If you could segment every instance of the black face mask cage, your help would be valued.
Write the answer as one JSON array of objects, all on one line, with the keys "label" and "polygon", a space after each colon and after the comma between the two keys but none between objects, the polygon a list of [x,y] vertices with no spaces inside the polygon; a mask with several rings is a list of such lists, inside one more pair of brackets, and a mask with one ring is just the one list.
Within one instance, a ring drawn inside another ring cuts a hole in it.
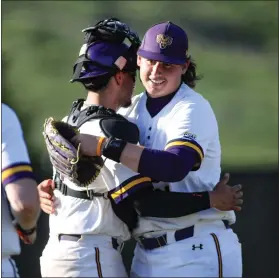
[{"label": "black face mask cage", "polygon": [[[112,75],[120,69],[116,65],[112,65],[109,67],[93,61],[88,58],[87,53],[88,49],[94,42],[99,41],[105,41],[118,43],[122,43],[126,40],[130,41],[130,46],[126,52],[122,55],[127,61],[127,65],[129,58],[134,56],[141,43],[140,39],[136,33],[130,30],[129,26],[116,18],[110,18],[98,22],[95,26],[87,28],[81,31],[85,33],[84,44],[80,50],[79,57],[75,64],[74,69],[73,77],[70,82],[78,81],[80,78],[81,71],[86,68],[88,64],[94,64],[100,66],[109,71]],[[127,68],[126,71],[134,71],[137,69],[131,69]]]}]

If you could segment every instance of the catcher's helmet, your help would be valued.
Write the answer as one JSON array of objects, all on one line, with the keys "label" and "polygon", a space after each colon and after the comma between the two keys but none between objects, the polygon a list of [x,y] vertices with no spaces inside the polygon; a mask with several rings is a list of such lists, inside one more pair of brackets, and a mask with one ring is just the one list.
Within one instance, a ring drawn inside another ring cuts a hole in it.
[{"label": "catcher's helmet", "polygon": [[183,64],[187,61],[188,39],[187,35],[183,29],[169,21],[168,22],[160,23],[152,26],[146,33],[137,54],[142,57],[149,59],[163,62],[173,64]]},{"label": "catcher's helmet", "polygon": [[[79,57],[74,66],[74,73],[71,82],[79,81],[83,83],[86,79],[98,77],[106,75],[113,75],[119,70],[124,71],[135,72],[137,69],[137,51],[141,43],[141,42],[138,36],[135,32],[131,31],[128,25],[115,18],[111,18],[98,22],[95,26],[84,29],[85,34],[85,42],[80,51]],[[130,46],[125,43],[125,38],[130,42]]]}]

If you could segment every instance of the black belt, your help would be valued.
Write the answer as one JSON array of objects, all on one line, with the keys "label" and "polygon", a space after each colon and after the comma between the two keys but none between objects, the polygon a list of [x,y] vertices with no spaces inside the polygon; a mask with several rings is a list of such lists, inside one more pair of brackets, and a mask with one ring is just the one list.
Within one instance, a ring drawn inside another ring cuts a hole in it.
[{"label": "black belt", "polygon": [[55,178],[55,188],[59,190],[63,195],[83,199],[89,200],[93,200],[96,197],[105,197],[106,199],[106,195],[103,193],[96,193],[94,190],[90,189],[81,191],[77,191],[70,188],[65,184],[58,178]]},{"label": "black belt", "polygon": [[[72,241],[77,242],[80,238],[81,240],[82,235],[76,234],[59,234],[58,238],[60,242],[62,240],[68,241]],[[124,243],[120,244],[118,243],[116,238],[111,238],[112,240],[112,247],[116,250],[118,250],[118,247],[121,246],[120,250],[121,252]]]},{"label": "black belt", "polygon": [[[137,241],[142,248],[147,250],[151,250],[164,246],[168,244],[167,239],[167,234],[165,234],[159,237],[153,238],[138,237]],[[177,230],[175,232],[174,236],[176,241],[178,241],[186,239],[192,237],[194,234],[194,225],[183,229]],[[229,222],[226,220],[222,220],[224,224],[226,229],[229,229]]]}]

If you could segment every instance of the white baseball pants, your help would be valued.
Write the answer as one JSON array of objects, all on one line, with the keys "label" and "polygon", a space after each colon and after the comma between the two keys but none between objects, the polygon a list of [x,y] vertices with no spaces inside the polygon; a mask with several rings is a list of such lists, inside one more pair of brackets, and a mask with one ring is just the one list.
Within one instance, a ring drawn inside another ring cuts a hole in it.
[{"label": "white baseball pants", "polygon": [[47,244],[40,258],[41,273],[42,277],[127,277],[127,273],[122,260],[121,253],[112,247],[111,237],[98,235],[83,235],[78,241],[59,240],[58,236],[51,235]]},{"label": "white baseball pants", "polygon": [[[242,277],[242,256],[241,245],[236,234],[230,229],[226,229],[221,221],[217,221],[209,223],[196,224],[194,230],[194,236],[188,238],[180,241],[173,240],[170,244],[151,250],[145,250],[138,243],[135,249],[131,270],[131,277],[221,277]],[[168,238],[172,235],[166,234]]]},{"label": "white baseball pants", "polygon": [[19,277],[17,268],[15,262],[9,257],[2,257],[1,268],[1,277],[13,277],[17,278]]}]

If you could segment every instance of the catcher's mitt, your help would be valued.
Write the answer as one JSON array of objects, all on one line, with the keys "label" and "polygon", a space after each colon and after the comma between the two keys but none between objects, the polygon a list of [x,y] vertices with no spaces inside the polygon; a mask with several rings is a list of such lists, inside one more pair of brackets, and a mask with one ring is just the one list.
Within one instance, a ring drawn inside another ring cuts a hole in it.
[{"label": "catcher's mitt", "polygon": [[102,167],[104,166],[104,162],[101,156],[91,157],[85,156],[80,153],[80,143],[78,146],[74,146],[71,142],[72,138],[79,133],[78,129],[72,126],[67,123],[60,121],[56,121],[52,118],[49,118],[45,121],[43,134],[48,152],[50,157],[50,161],[62,178],[66,177],[77,185],[83,187],[87,186],[95,180],[99,174]]}]

